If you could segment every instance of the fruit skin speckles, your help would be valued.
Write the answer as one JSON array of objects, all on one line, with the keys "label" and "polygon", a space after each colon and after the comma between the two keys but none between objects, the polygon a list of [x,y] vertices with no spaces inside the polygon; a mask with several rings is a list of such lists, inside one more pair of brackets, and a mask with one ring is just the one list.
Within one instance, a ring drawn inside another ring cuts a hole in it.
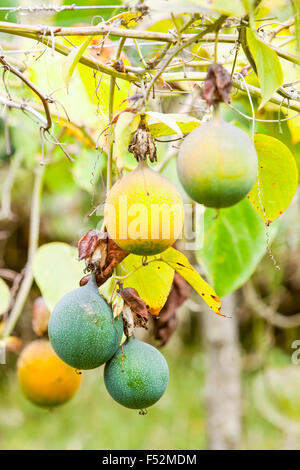
[{"label": "fruit skin speckles", "polygon": [[120,344],[123,333],[123,321],[121,316],[116,319],[113,318],[113,314],[110,307],[107,303],[100,295],[93,276],[91,276],[89,282],[84,286],[67,293],[56,305],[51,315],[48,328],[49,338],[54,349],[60,358],[69,365],[77,369],[93,369],[103,364],[113,356]]},{"label": "fruit skin speckles", "polygon": [[167,388],[169,377],[169,372],[167,363],[164,357],[157,349],[150,345],[130,337],[105,366],[104,375],[104,379],[107,390],[114,400],[126,407],[134,409],[145,409],[157,402],[161,397]]},{"label": "fruit skin speckles", "polygon": [[65,403],[71,399],[79,388],[82,377],[76,370],[63,362],[56,354],[48,340],[40,339],[32,342],[22,351],[19,357],[17,365],[18,377],[22,391],[28,400],[38,406],[51,408]]},{"label": "fruit skin speckles", "polygon": [[179,178],[188,195],[195,201],[208,207],[217,208],[229,207],[237,203],[246,196],[253,186],[257,178],[258,172],[258,162],[255,147],[247,135],[240,129],[216,116],[212,121],[202,124],[187,136],[182,144],[178,155],[177,166]]}]

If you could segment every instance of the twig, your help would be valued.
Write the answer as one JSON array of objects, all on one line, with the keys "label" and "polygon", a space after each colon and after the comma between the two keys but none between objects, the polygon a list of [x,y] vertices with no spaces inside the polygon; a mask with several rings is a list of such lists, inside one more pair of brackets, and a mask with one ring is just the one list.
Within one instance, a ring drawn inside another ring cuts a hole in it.
[{"label": "twig", "polygon": [[152,79],[147,89],[145,99],[148,100],[151,90],[151,89],[156,81],[162,74],[166,68],[171,62],[175,56],[176,56],[184,49],[203,37],[210,32],[216,29],[218,30],[226,19],[226,15],[221,15],[214,23],[208,26],[202,31],[191,38],[187,41],[175,48],[173,52],[165,61]]},{"label": "twig", "polygon": [[260,316],[275,326],[285,329],[298,327],[300,324],[300,313],[295,314],[291,316],[286,316],[274,310],[271,306],[267,305],[264,301],[259,298],[252,283],[249,280],[243,287],[243,292],[245,300],[249,307]]},{"label": "twig", "polygon": [[11,190],[13,186],[17,172],[20,166],[24,156],[22,149],[21,151],[16,152],[11,161],[9,170],[7,175],[2,186],[1,198],[1,202],[0,219],[11,219],[13,216],[11,209]]},{"label": "twig", "polygon": [[[114,94],[116,82],[116,78],[111,76],[110,80],[109,99],[109,122],[111,123],[109,127],[109,147],[107,165],[107,185],[106,190],[109,191],[112,186],[112,171],[113,149],[113,145],[114,135],[113,137],[114,129],[113,119],[114,111]],[[120,58],[122,51],[126,38],[121,38],[114,59],[117,60]]]},{"label": "twig", "polygon": [[32,285],[33,279],[33,273],[32,269],[33,261],[38,245],[40,218],[40,202],[44,171],[45,167],[40,165],[36,169],[34,184],[32,195],[30,226],[29,237],[28,256],[25,268],[25,274],[12,309],[4,328],[3,337],[4,338],[8,337],[13,330],[21,314]]},{"label": "twig", "polygon": [[[165,82],[190,81],[203,81],[206,76],[206,72],[190,72],[186,78],[183,72],[178,72],[170,73],[164,73],[163,78]],[[300,111],[300,105],[296,102],[300,102],[300,98],[295,98],[287,103],[282,103],[282,98],[276,96],[276,93],[269,101],[273,103],[289,109],[292,109],[298,112]],[[261,99],[262,97],[261,90],[258,88],[249,84],[248,85],[248,90],[252,96]],[[247,91],[240,80],[233,78],[233,86],[243,92],[247,94]]]},{"label": "twig", "polygon": [[4,67],[23,81],[26,85],[28,87],[38,96],[41,101],[43,105],[46,116],[47,124],[42,126],[45,132],[50,129],[52,125],[51,112],[50,114],[49,103],[53,102],[53,100],[42,93],[26,76],[15,67],[8,62],[6,60],[4,56],[0,56],[0,62]]},{"label": "twig", "polygon": [[0,96],[0,103],[8,108],[14,108],[22,110],[27,112],[31,114],[36,118],[45,126],[47,125],[47,122],[43,115],[41,114],[37,111],[30,105],[25,102],[18,103],[2,96]]}]

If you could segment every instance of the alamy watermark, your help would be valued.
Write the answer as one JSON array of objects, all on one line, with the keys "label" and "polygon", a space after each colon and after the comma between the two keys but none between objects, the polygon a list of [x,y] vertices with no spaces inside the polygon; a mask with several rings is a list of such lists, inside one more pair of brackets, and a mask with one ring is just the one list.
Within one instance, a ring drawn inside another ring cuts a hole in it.
[{"label": "alamy watermark", "polygon": [[294,365],[299,365],[300,363],[300,340],[294,340],[291,346],[292,349],[294,349],[296,350],[292,353],[291,360]]},{"label": "alamy watermark", "polygon": [[110,236],[114,239],[127,240],[125,239],[138,240],[167,240],[172,238],[184,241],[182,249],[194,251],[202,248],[204,239],[204,213],[205,209],[203,205],[187,203],[183,205],[179,204],[170,205],[166,203],[156,204],[128,203],[126,195],[120,196],[117,207],[112,204],[107,204],[99,206],[96,213],[99,218],[97,229],[101,230],[104,221],[105,224],[109,218],[109,230]]}]

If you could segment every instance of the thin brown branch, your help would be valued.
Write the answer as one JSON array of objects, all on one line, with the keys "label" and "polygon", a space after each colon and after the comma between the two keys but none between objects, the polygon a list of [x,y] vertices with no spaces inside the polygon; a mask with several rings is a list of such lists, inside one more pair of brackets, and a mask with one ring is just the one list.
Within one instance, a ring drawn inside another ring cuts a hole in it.
[{"label": "thin brown branch", "polygon": [[258,295],[252,283],[250,281],[243,286],[243,292],[246,303],[252,310],[267,321],[273,325],[283,329],[294,328],[300,326],[300,313],[295,314],[291,316],[286,316],[276,311],[269,305],[264,302]]},{"label": "thin brown branch", "polygon": [[162,74],[167,67],[178,54],[186,48],[199,40],[204,36],[214,30],[219,30],[222,25],[227,18],[225,15],[221,15],[214,23],[208,26],[202,31],[191,38],[187,41],[177,46],[173,52],[167,57],[165,61],[152,79],[147,89],[146,95],[146,99],[149,97],[151,90],[155,83]]},{"label": "thin brown branch", "polygon": [[21,72],[15,67],[8,62],[7,61],[4,56],[0,56],[0,62],[4,67],[23,81],[25,85],[31,89],[40,99],[43,105],[46,117],[47,123],[41,127],[45,130],[43,131],[48,131],[52,126],[52,122],[51,115],[49,107],[49,103],[51,103],[54,101],[52,99],[46,96]]}]

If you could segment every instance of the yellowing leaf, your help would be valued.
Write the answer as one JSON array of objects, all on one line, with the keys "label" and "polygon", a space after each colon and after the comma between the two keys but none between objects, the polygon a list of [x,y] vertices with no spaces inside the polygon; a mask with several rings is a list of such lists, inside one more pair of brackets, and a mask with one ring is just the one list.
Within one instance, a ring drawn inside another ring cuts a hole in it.
[{"label": "yellowing leaf", "polygon": [[[164,124],[165,127],[169,128],[169,130],[168,134],[159,134],[162,135],[167,135],[174,134],[174,133],[179,135],[182,136],[182,133],[180,128],[174,119],[170,115],[162,113],[149,111],[144,114],[146,114],[151,118],[152,118],[157,122]],[[148,124],[150,124],[150,120],[149,119]]]},{"label": "yellowing leaf", "polygon": [[174,274],[174,268],[159,260],[160,255],[146,257],[149,264],[142,266],[142,256],[130,254],[122,262],[120,271],[117,272],[122,276],[133,273],[123,281],[123,287],[130,287],[136,289],[141,299],[145,301],[148,311],[153,315],[158,315],[165,303],[169,294],[172,285]]},{"label": "yellowing leaf", "polygon": [[200,125],[200,121],[194,117],[182,114],[164,114],[162,118],[160,115],[162,113],[155,113],[146,113],[151,117],[148,121],[149,130],[154,137],[166,136],[174,134],[174,132],[180,135],[190,133],[192,130]]},{"label": "yellowing leaf", "polygon": [[3,279],[1,277],[0,280],[0,315],[6,312],[9,306],[10,302],[10,291],[7,285]]},{"label": "yellowing leaf", "polygon": [[282,214],[288,207],[296,191],[298,182],[298,174],[296,162],[288,147],[276,138],[262,134],[257,134],[254,141],[259,163],[259,185],[257,181],[248,196],[248,197],[258,214],[266,221],[271,222]]},{"label": "yellowing leaf", "polygon": [[262,94],[262,101],[260,105],[260,109],[267,102],[283,83],[283,72],[277,54],[266,44],[259,39],[256,34],[249,28],[247,28],[247,40],[249,48],[257,69],[257,73],[261,88]]},{"label": "yellowing leaf", "polygon": [[68,65],[65,72],[64,77],[65,82],[68,90],[70,81],[72,77],[74,71],[80,59],[84,53],[86,49],[92,40],[94,36],[89,36],[77,49],[77,47],[73,49],[67,57]]},{"label": "yellowing leaf", "polygon": [[300,116],[298,116],[293,119],[290,119],[288,122],[288,126],[291,133],[292,140],[292,144],[295,144],[300,141]]},{"label": "yellowing leaf", "polygon": [[169,248],[160,255],[160,258],[182,276],[196,291],[203,299],[212,310],[219,315],[226,316],[220,312],[221,306],[221,300],[216,294],[213,288],[205,281],[202,278],[199,274],[190,264],[186,257],[181,253],[177,250],[173,248]]}]

